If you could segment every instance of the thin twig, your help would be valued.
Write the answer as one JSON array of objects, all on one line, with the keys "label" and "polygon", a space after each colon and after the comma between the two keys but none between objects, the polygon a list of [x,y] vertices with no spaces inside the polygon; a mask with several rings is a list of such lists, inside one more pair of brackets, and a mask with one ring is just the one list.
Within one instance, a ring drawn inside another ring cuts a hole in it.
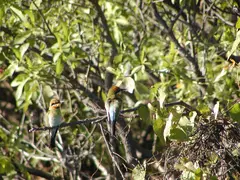
[{"label": "thin twig", "polygon": [[176,106],[174,105],[179,105],[183,106],[192,111],[196,111],[197,115],[200,116],[201,114],[201,112],[197,110],[197,109],[182,101],[176,101],[178,102],[173,102],[164,104],[165,107]]},{"label": "thin twig", "polygon": [[43,14],[37,5],[34,0],[32,0],[32,1],[34,5],[37,9],[39,13],[47,27],[47,28],[51,35],[52,34],[55,38],[56,39],[57,39],[55,35],[51,30],[50,27],[47,22]]},{"label": "thin twig", "polygon": [[[201,115],[201,112],[199,111],[195,108],[189,105],[190,105],[182,101],[176,101],[176,102],[166,103],[164,104],[164,107],[170,107],[170,106],[180,105],[186,107],[188,109],[192,111],[196,111],[198,116],[200,116]],[[126,109],[126,110],[123,110],[121,111],[121,114],[123,117],[128,117],[128,115],[124,115],[124,114],[122,114],[122,113],[131,112],[135,111],[139,109],[140,105],[135,107],[134,108]],[[135,115],[129,116],[129,117],[139,117]],[[149,103],[151,103],[150,101]]]},{"label": "thin twig", "polygon": [[[110,68],[113,64],[114,57],[118,54],[118,50],[115,42],[113,38],[112,37],[107,21],[103,11],[102,11],[101,7],[98,2],[98,0],[90,0],[90,1],[95,7],[102,22],[103,28],[106,33],[106,38],[107,42],[111,44],[112,49],[111,51],[111,55],[108,62],[108,66],[110,66]],[[113,76],[113,74],[107,71],[106,70],[105,83],[105,90],[108,90],[112,84]]]},{"label": "thin twig", "polygon": [[92,118],[89,118],[82,120],[72,122],[66,123],[65,122],[58,126],[48,127],[36,127],[35,129],[35,127],[29,130],[29,132],[44,130],[50,130],[48,129],[58,128],[56,127],[60,128],[64,127],[77,125],[82,124],[87,124],[92,123],[90,124],[97,123],[98,123],[104,120],[105,118],[106,120],[106,115],[104,116],[100,116]]},{"label": "thin twig", "polygon": [[200,70],[198,63],[189,53],[189,51],[182,46],[181,45],[174,34],[172,30],[172,28],[171,30],[166,22],[159,13],[155,2],[152,2],[152,6],[154,13],[155,17],[160,24],[162,25],[163,29],[163,30],[166,34],[171,40],[175,45],[182,56],[183,56],[193,65],[195,74],[198,78],[198,82],[201,83],[200,86],[203,93],[204,94],[206,90],[207,87],[205,83],[205,78]]},{"label": "thin twig", "polygon": [[100,129],[105,142],[107,148],[111,157],[113,162],[117,168],[123,179],[125,179],[125,178],[122,171],[121,170],[112,152],[110,149],[108,142],[103,131],[103,129],[101,124],[99,124]]}]

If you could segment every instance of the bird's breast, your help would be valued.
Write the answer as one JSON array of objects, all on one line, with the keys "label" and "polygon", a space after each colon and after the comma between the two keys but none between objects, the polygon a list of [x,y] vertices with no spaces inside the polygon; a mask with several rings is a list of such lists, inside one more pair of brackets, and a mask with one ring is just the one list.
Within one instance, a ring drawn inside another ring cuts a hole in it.
[{"label": "bird's breast", "polygon": [[55,115],[57,114],[53,115],[51,113],[49,116],[49,125],[52,126],[57,126],[61,124],[62,120],[62,116],[60,115]]}]

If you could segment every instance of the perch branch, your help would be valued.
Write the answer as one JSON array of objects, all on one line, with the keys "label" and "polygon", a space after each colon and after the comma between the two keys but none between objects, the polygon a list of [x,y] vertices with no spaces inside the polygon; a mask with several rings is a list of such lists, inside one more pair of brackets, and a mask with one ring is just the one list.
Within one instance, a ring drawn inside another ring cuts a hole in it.
[{"label": "perch branch", "polygon": [[76,121],[67,123],[62,123],[62,124],[58,126],[48,127],[35,127],[29,130],[29,132],[44,130],[50,130],[48,129],[58,128],[56,127],[60,128],[64,127],[77,125],[82,124],[89,124],[98,123],[104,120],[105,118],[106,120],[106,115],[104,116],[100,116],[92,118],[88,118],[83,120]]}]

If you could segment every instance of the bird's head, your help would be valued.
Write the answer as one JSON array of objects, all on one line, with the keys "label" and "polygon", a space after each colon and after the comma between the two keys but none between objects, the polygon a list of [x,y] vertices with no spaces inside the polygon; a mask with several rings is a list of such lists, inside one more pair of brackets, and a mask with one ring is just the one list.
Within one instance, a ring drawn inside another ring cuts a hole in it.
[{"label": "bird's head", "polygon": [[122,89],[119,87],[115,85],[113,85],[109,90],[107,96],[109,98],[113,98],[120,92],[125,90],[123,89]]},{"label": "bird's head", "polygon": [[59,109],[61,105],[61,103],[59,99],[55,98],[54,98],[52,99],[51,99],[49,107],[49,109]]}]

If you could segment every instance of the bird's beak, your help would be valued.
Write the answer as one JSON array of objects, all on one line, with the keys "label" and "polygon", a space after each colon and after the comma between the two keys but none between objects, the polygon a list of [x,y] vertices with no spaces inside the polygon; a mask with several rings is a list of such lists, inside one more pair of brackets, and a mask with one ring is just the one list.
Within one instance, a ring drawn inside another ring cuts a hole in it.
[{"label": "bird's beak", "polygon": [[121,91],[125,92],[129,92],[128,91],[127,89],[121,89]]}]

